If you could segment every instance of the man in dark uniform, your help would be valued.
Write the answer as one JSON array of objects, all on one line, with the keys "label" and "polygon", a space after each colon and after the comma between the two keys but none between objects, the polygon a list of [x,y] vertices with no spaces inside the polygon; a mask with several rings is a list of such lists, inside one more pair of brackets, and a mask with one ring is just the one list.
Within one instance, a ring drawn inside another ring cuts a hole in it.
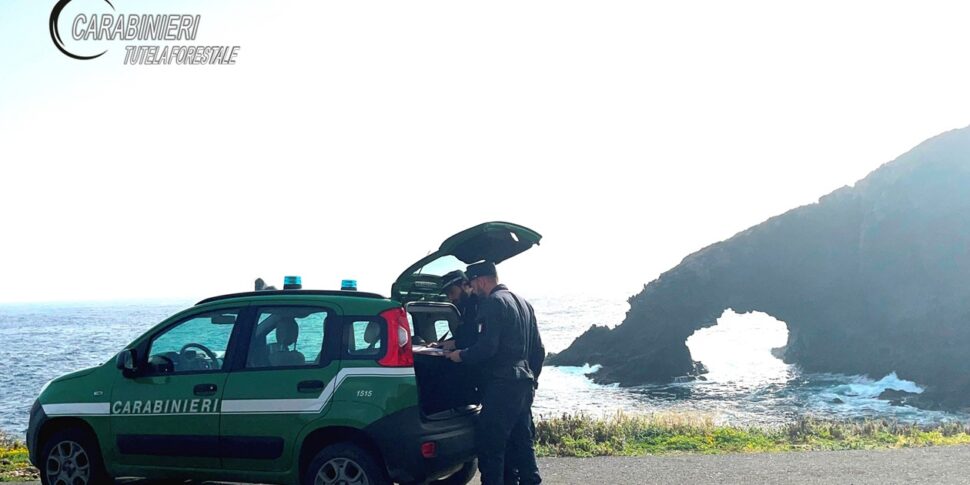
[{"label": "man in dark uniform", "polygon": [[[477,318],[478,298],[474,293],[464,271],[456,270],[442,276],[443,291],[450,301],[459,311],[460,321],[450,329],[452,338],[439,343],[432,343],[431,347],[439,347],[450,351],[459,348],[469,348],[477,342],[479,334]],[[447,394],[454,405],[453,407],[481,401],[480,389],[481,371],[475,366],[460,365],[446,362],[450,367],[440,368],[440,372],[448,373],[451,377],[443,380],[450,383]]]},{"label": "man in dark uniform", "polygon": [[508,468],[518,470],[520,484],[536,484],[541,483],[534,452],[531,409],[535,388],[545,355],[532,306],[525,300],[509,291],[505,285],[499,284],[494,263],[484,262],[468,266],[467,276],[475,292],[479,297],[478,320],[483,328],[477,342],[469,348],[457,350],[447,355],[450,360],[480,366],[482,374],[482,408],[476,431],[476,444],[482,481],[484,485],[503,484],[506,458],[511,462]]},{"label": "man in dark uniform", "polygon": [[479,331],[477,317],[478,297],[473,291],[465,273],[459,269],[442,276],[443,291],[451,303],[458,309],[461,319],[460,323],[451,330],[454,338],[440,343],[441,347],[447,350],[463,349],[471,347],[477,342]]}]

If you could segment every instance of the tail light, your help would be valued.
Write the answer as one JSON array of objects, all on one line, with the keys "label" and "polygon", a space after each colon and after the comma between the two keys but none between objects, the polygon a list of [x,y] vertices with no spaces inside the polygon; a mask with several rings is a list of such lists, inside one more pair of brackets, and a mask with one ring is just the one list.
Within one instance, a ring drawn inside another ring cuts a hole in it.
[{"label": "tail light", "polygon": [[385,356],[378,361],[380,365],[388,367],[406,367],[413,366],[414,361],[410,338],[410,329],[405,308],[398,307],[385,311],[379,315],[387,322],[388,347]]},{"label": "tail light", "polygon": [[421,444],[421,453],[424,458],[433,458],[437,456],[436,442],[433,441],[429,442],[425,442]]}]

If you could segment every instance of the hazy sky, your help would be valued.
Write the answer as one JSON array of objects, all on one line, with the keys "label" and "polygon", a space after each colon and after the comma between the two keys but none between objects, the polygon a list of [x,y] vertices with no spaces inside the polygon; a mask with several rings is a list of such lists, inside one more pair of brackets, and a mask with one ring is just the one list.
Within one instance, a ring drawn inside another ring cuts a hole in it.
[{"label": "hazy sky", "polygon": [[[2,0],[0,15],[0,302],[196,297],[249,289],[256,275],[278,284],[284,274],[302,274],[306,288],[336,288],[342,278],[357,278],[361,289],[386,293],[400,271],[461,229],[489,220],[512,220],[543,233],[543,245],[500,266],[504,280],[527,296],[592,293],[624,299],[695,250],[854,181],[933,134],[970,124],[969,12],[964,2],[590,2],[550,1],[469,3],[448,1],[288,2],[113,0],[118,13],[188,13],[202,15],[197,44],[242,46],[236,66],[123,66],[124,42],[110,43],[106,56],[87,62],[63,56],[51,42],[47,23],[55,0]],[[72,12],[105,10],[101,0],[74,0],[60,23],[67,33]]]}]

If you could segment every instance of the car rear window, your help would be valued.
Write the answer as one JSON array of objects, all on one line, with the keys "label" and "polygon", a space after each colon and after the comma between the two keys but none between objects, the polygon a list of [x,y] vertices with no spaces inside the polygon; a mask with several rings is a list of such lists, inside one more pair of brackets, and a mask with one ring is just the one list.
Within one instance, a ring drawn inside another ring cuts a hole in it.
[{"label": "car rear window", "polygon": [[384,330],[382,323],[383,319],[350,319],[343,330],[346,337],[345,348],[347,356],[352,357],[367,358],[380,356],[383,351]]}]

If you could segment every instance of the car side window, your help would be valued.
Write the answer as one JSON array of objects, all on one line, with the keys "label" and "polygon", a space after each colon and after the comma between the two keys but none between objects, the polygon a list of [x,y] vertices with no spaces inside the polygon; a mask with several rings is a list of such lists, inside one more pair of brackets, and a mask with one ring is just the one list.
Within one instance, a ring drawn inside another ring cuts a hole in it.
[{"label": "car side window", "polygon": [[148,351],[148,373],[162,374],[219,370],[223,369],[231,335],[239,316],[239,310],[220,310],[197,315],[189,318],[165,330],[153,338]]},{"label": "car side window", "polygon": [[345,346],[347,355],[354,357],[373,357],[382,354],[383,337],[383,333],[381,324],[379,319],[369,320],[365,320],[356,320],[348,321],[344,329],[344,333],[346,340]]},{"label": "car side window", "polygon": [[314,307],[287,306],[261,308],[250,341],[246,364],[246,368],[266,368],[312,366],[320,363],[325,336],[325,323],[329,313],[326,309]]}]

